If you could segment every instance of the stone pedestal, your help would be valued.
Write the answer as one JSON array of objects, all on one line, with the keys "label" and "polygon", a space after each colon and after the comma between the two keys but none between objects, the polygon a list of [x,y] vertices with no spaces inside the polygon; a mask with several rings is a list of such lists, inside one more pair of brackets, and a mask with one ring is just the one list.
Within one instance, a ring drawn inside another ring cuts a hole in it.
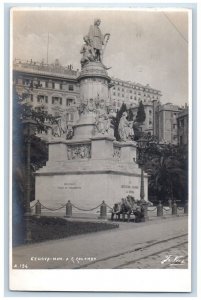
[{"label": "stone pedestal", "polygon": [[[119,202],[123,198],[130,195],[136,199],[140,199],[140,190],[141,170],[134,161],[135,153],[136,149],[135,145],[121,145],[121,143],[115,143],[112,138],[95,137],[88,140],[74,142],[74,141],[56,142],[49,144],[49,150],[51,154],[45,167],[36,172],[36,199],[47,207],[52,208],[58,207],[65,204],[69,200],[75,205],[82,208],[89,209],[95,207],[105,201],[109,206],[113,206],[115,202]],[[148,178],[146,173],[144,177],[145,195],[145,200],[147,200],[147,193],[148,187],[147,182]],[[124,156],[126,152],[129,156]]]}]

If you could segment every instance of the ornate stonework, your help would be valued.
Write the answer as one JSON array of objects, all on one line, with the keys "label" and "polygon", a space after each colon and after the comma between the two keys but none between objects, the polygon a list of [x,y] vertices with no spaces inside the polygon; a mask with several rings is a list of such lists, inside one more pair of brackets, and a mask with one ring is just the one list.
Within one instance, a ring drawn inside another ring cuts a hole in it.
[{"label": "ornate stonework", "polygon": [[114,147],[113,150],[114,148],[113,157],[114,159],[119,160],[120,160],[121,156],[121,147]]},{"label": "ornate stonework", "polygon": [[81,144],[77,145],[68,145],[67,148],[67,156],[68,160],[81,159],[87,159],[91,158],[91,145],[89,144]]}]

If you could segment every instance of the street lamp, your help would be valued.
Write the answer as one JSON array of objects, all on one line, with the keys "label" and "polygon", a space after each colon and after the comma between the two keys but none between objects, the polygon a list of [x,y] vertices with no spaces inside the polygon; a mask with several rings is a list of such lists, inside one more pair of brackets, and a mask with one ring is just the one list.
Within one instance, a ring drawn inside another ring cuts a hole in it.
[{"label": "street lamp", "polygon": [[147,140],[140,138],[137,143],[138,155],[137,162],[139,165],[141,169],[141,178],[140,195],[140,200],[143,201],[144,201],[144,195],[145,197],[144,188],[144,171],[145,157],[144,157],[146,149],[147,144]]},{"label": "street lamp", "polygon": [[23,132],[25,136],[25,142],[27,147],[26,164],[26,184],[24,202],[25,200],[25,215],[24,213],[26,231],[25,242],[28,243],[31,241],[30,219],[31,213],[30,205],[31,195],[31,146],[31,138],[32,136],[35,132],[37,122],[31,119],[32,118],[28,118],[22,121],[24,128]]}]

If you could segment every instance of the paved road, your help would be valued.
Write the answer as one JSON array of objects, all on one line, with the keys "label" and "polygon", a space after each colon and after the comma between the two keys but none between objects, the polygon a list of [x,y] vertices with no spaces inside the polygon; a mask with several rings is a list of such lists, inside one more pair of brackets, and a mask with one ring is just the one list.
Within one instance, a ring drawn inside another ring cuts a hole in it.
[{"label": "paved road", "polygon": [[[13,248],[13,268],[26,268],[26,266],[30,269],[45,269],[58,268],[62,269],[73,268],[105,268],[109,269],[114,268],[154,268],[169,267],[174,268],[178,265],[172,264],[176,256],[182,256],[181,261],[184,257],[184,262],[180,263],[180,267],[187,268],[187,243],[188,221],[187,216],[179,217],[160,220],[155,220],[144,223],[120,223],[120,228],[101,232],[76,236],[59,240],[49,241],[31,245],[20,246]],[[172,255],[169,262],[161,263],[161,261],[165,259],[167,255]]]}]

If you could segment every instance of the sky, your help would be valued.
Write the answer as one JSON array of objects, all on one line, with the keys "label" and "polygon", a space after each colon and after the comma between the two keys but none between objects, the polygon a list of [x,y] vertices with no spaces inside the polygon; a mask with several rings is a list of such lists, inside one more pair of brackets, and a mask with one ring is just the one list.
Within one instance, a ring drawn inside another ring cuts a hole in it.
[{"label": "sky", "polygon": [[95,18],[101,18],[101,23],[100,28],[103,34],[110,32],[110,39],[106,47],[104,54],[104,64],[111,68],[108,72],[110,76],[129,81],[140,83],[144,85],[148,84],[152,87],[161,91],[162,95],[161,101],[164,103],[170,102],[179,105],[183,105],[188,102],[188,15],[187,11],[129,10],[54,10],[21,10],[13,11],[13,35],[12,39],[13,45],[13,58],[19,58],[23,60],[43,61],[47,62],[47,56],[48,34],[49,32],[48,62],[51,63],[58,59],[62,65],[66,66],[72,64],[74,69],[80,69],[80,61],[81,57],[80,50],[83,44],[83,36],[88,33],[89,26],[93,24]]}]

